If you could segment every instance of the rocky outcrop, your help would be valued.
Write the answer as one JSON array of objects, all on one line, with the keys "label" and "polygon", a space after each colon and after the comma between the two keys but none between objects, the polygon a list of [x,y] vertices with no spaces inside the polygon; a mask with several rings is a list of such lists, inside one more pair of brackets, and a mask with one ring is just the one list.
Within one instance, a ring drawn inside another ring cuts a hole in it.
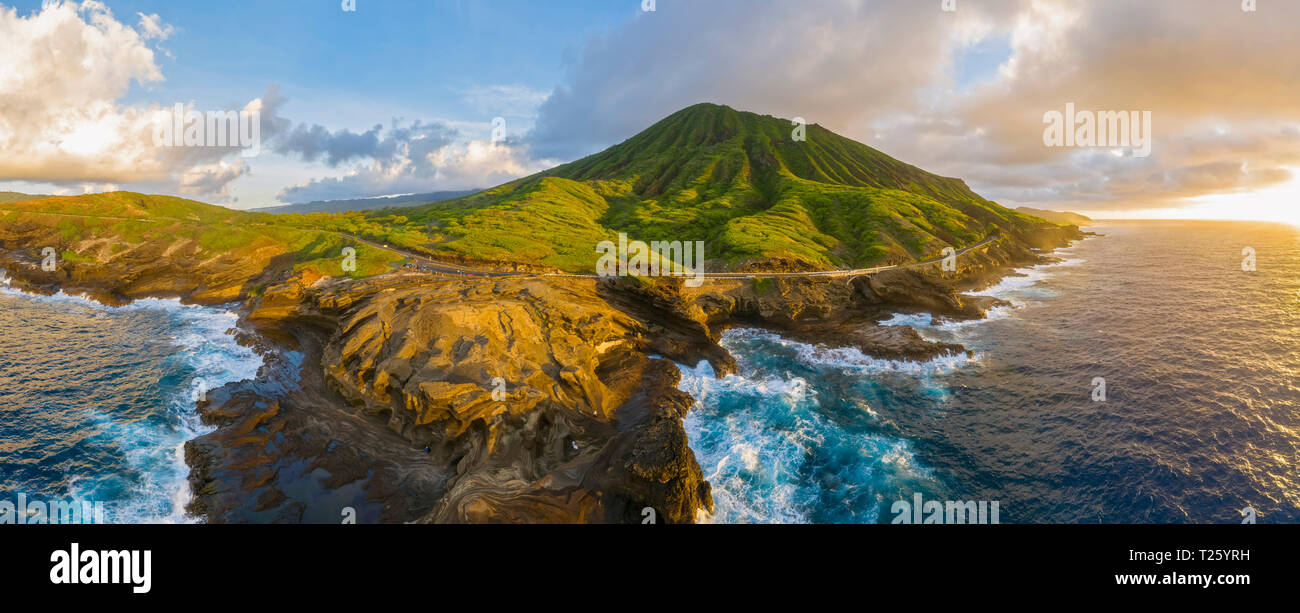
[{"label": "rocky outcrop", "polygon": [[[675,364],[709,360],[720,377],[735,370],[735,362],[716,342],[727,326],[760,325],[809,342],[854,347],[881,358],[918,360],[965,350],[958,346],[926,342],[912,328],[870,325],[893,311],[913,309],[953,318],[979,317],[993,302],[960,293],[992,282],[1008,268],[1042,261],[1028,241],[1009,239],[960,257],[956,274],[938,268],[901,269],[855,279],[775,279],[763,281],[711,281],[696,289],[669,278],[650,283],[546,278],[448,278],[401,272],[355,281],[294,272],[282,253],[242,253],[239,260],[196,260],[181,245],[165,256],[143,247],[101,262],[69,262],[48,274],[28,249],[0,249],[0,266],[9,270],[18,288],[45,293],[61,289],[115,304],[145,296],[178,296],[195,303],[243,302],[245,340],[262,348],[269,362],[258,378],[210,392],[198,411],[215,430],[186,444],[195,513],[211,522],[335,522],[345,520],[394,522],[691,522],[714,504],[681,422],[694,401],[679,389]],[[0,240],[31,245],[54,237],[25,235],[9,227]],[[1073,237],[1063,234],[1042,240],[1056,246]]]},{"label": "rocky outcrop", "polygon": [[[61,290],[84,294],[104,304],[122,305],[139,298],[156,297],[180,297],[193,304],[217,305],[241,301],[260,287],[285,280],[292,272],[293,257],[276,248],[251,246],[217,256],[204,256],[196,240],[179,240],[175,242],[147,242],[134,246],[102,239],[76,241],[64,237],[56,226],[26,222],[7,221],[0,225],[0,267],[12,274],[14,287],[28,292],[49,295]],[[54,251],[56,266],[49,272],[42,267],[46,247]],[[90,259],[67,259],[67,253],[93,254]]]},{"label": "rocky outcrop", "polygon": [[[321,383],[342,400],[343,410],[399,436],[403,447],[421,452],[423,464],[443,468],[446,474],[418,505],[432,505],[428,513],[412,519],[429,522],[527,522],[640,521],[649,508],[658,522],[689,522],[713,504],[680,422],[693,401],[676,388],[678,373],[671,361],[647,357],[658,347],[712,346],[706,353],[724,357],[726,353],[709,342],[665,332],[611,306],[605,297],[609,290],[594,282],[545,279],[488,279],[466,283],[415,275],[393,275],[364,281],[327,280],[306,287],[298,280],[269,288],[251,306],[248,322],[260,326],[295,321],[333,331],[320,344]],[[218,433],[254,427],[266,408],[250,407],[242,418],[248,425],[225,424]],[[212,486],[198,478],[195,510],[208,513],[215,508],[202,501]],[[205,408],[205,418],[220,416]]]}]

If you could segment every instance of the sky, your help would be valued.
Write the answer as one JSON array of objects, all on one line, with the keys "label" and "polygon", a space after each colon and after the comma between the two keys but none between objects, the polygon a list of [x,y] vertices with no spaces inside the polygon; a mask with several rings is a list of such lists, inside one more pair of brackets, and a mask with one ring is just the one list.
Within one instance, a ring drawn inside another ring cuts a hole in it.
[{"label": "sky", "polygon": [[[801,117],[940,175],[961,177],[982,195],[1006,205],[1072,210],[1097,217],[1243,218],[1300,222],[1300,35],[1300,2],[1273,0],[727,0],[354,0],[294,0],[239,2],[0,0],[0,190],[69,195],[118,189],[177,195],[243,209],[295,202],[491,187],[615,145],[683,107],[706,101],[779,117]],[[1132,146],[1047,146],[1044,117],[1068,105],[1088,113],[1149,112],[1150,155]],[[244,111],[258,118],[260,146],[255,157],[239,147],[160,145],[157,137],[179,103],[183,112]]]}]

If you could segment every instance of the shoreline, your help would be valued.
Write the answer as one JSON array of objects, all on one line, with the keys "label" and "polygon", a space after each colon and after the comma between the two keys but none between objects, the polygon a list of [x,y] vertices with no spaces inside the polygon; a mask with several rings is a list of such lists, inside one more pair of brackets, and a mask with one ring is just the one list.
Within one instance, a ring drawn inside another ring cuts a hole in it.
[{"label": "shoreline", "polygon": [[[718,380],[704,364],[678,364],[683,373],[682,389],[697,397],[688,421],[693,447],[714,487],[718,505],[714,514],[701,512],[696,523],[800,523],[816,511],[786,497],[816,486],[783,480],[768,482],[794,470],[786,453],[821,454],[825,443],[831,451],[849,435],[837,420],[822,421],[818,416],[838,415],[846,398],[834,397],[825,406],[818,387],[842,377],[863,381],[906,380],[923,387],[932,376],[950,375],[973,366],[989,354],[985,347],[975,350],[966,345],[962,353],[923,358],[888,359],[862,353],[853,345],[808,344],[769,329],[733,327],[723,334],[736,336],[723,341],[744,369]],[[1004,297],[1005,306],[990,308],[985,318],[956,320],[938,318],[929,313],[895,314],[891,319],[865,326],[916,329],[926,340],[943,344],[924,328],[974,325],[1012,315],[1003,312],[1025,307],[1016,298]],[[1030,287],[1059,266],[1071,266],[1072,259],[1066,252],[1097,236],[1090,235],[1046,253],[1040,263],[1008,269],[1006,275],[983,282],[971,292],[989,292],[1012,281],[1012,291],[1019,286],[1013,279],[1035,279]],[[919,461],[916,437],[893,433],[886,429],[868,436],[861,450],[879,459],[898,452],[909,458],[904,467]],[[929,464],[901,479],[929,479]],[[772,359],[794,361],[774,370],[761,365]],[[854,518],[868,517],[871,510],[855,507]],[[768,439],[763,423],[783,434]],[[797,426],[785,423],[786,415],[799,415]],[[789,437],[809,441],[801,451]],[[888,487],[889,483],[861,483],[862,487]],[[863,401],[862,409],[875,417],[876,412]],[[875,456],[883,444],[886,456]],[[760,425],[736,426],[733,421]],[[768,466],[768,456],[778,457]]]},{"label": "shoreline", "polygon": [[[263,363],[254,379],[226,384],[194,409],[214,431],[185,442],[185,459],[190,468],[190,514],[203,521],[337,521],[330,510],[287,505],[281,488],[265,487],[272,480],[325,490],[331,484],[343,487],[363,481],[353,496],[367,521],[410,522],[436,515],[450,521],[444,498],[461,479],[415,443],[390,416],[387,424],[336,388],[327,377],[327,347],[342,331],[338,313],[329,316],[302,305],[313,302],[295,294],[287,307],[276,293],[224,303],[238,318],[234,328],[237,341],[263,356]],[[789,322],[731,313],[724,320],[678,326],[677,340],[651,340],[639,358],[647,364],[627,372],[660,372],[645,381],[671,379],[674,392],[681,375],[676,363],[670,365],[676,376],[649,367],[649,349],[657,355],[694,355],[713,364],[716,376],[726,376],[735,359],[715,344],[723,329],[754,327],[783,336],[796,329],[791,339],[802,343],[813,337],[836,338],[842,342],[826,347],[856,347],[866,356],[881,360],[921,361],[968,351],[962,346],[928,342],[909,326],[883,326],[868,310],[830,323],[825,319],[809,324],[793,316]],[[405,285],[400,272],[378,278],[330,281],[329,289],[356,302],[341,309],[367,304],[386,286],[401,288]],[[628,419],[643,426],[659,413],[655,403],[686,404],[669,411],[678,427],[695,399],[666,400],[661,389],[655,400],[635,392],[627,402],[652,406],[648,409],[619,408],[617,420]],[[990,287],[1026,264],[1015,257],[953,280],[953,285]],[[675,307],[655,313],[639,307],[627,311],[650,326],[673,325],[661,316],[679,312]],[[343,433],[358,453],[331,453],[317,439]],[[175,300],[186,306],[220,306],[187,301],[178,294],[130,297],[127,303],[149,298]],[[324,480],[304,473],[281,474],[299,463],[329,474]],[[512,285],[501,280],[473,280],[456,286]],[[1035,254],[1031,266],[1043,264],[1050,253],[1073,244],[1077,238],[1044,254]],[[692,520],[712,498],[701,491],[697,508],[689,510]],[[85,291],[80,298],[113,307],[92,291]],[[607,459],[590,465],[589,471],[608,474]],[[855,325],[871,334],[842,336],[845,327]],[[856,297],[870,281],[845,284]],[[986,301],[976,297],[979,318],[987,315]],[[679,493],[668,498],[684,502],[696,496]],[[885,302],[880,307],[894,311],[909,308]],[[458,521],[475,521],[462,507]],[[415,282],[414,293],[435,291]],[[366,456],[362,472],[351,465]],[[273,437],[294,442],[276,447]],[[402,484],[412,482],[417,486],[402,491]],[[828,311],[851,309],[843,304]],[[266,471],[268,463],[279,471]]]},{"label": "shoreline", "polygon": [[[7,277],[0,273],[0,291],[24,305],[16,308],[88,314],[91,318],[143,317],[167,329],[160,335],[139,336],[143,341],[168,348],[158,354],[158,368],[180,368],[188,371],[178,385],[168,385],[167,394],[158,394],[158,402],[144,420],[120,419],[106,408],[89,407],[96,419],[108,420],[102,434],[112,433],[115,444],[144,453],[142,465],[130,460],[120,469],[138,471],[140,481],[113,500],[118,523],[191,523],[203,521],[185,510],[194,494],[188,483],[189,466],[184,459],[184,445],[212,429],[203,423],[195,402],[196,394],[257,378],[267,363],[267,354],[240,337],[238,304],[212,305],[186,304],[178,297],[167,298],[147,297],[120,304],[107,304],[86,293],[37,293],[10,286]],[[150,509],[165,496],[167,509]],[[142,439],[155,443],[139,450],[134,448]],[[164,379],[171,376],[170,370],[157,371]],[[147,425],[155,419],[164,420],[155,426]],[[91,474],[87,479],[94,482],[99,475]],[[141,492],[152,492],[157,495],[144,496]],[[133,451],[126,458],[139,456]]]}]

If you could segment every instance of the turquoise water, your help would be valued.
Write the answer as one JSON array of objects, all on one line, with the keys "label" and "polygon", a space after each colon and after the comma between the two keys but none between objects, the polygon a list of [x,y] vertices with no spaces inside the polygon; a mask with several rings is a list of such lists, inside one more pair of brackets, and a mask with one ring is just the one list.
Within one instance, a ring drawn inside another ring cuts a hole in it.
[{"label": "turquoise water", "polygon": [[207,431],[195,415],[194,402],[203,390],[255,376],[263,360],[250,350],[237,344],[229,333],[237,317],[225,309],[185,306],[174,300],[142,300],[123,308],[106,307],[81,298],[62,295],[39,297],[22,294],[0,285],[0,499],[15,503],[20,493],[29,500],[103,502],[108,522],[188,522],[183,509],[190,496],[183,454],[184,442]]},{"label": "turquoise water", "polygon": [[[926,500],[999,501],[1003,522],[1238,522],[1241,507],[1256,508],[1259,522],[1300,522],[1300,232],[1287,226],[1238,223],[1104,223],[1092,229],[1104,234],[1061,252],[1064,262],[1022,271],[985,292],[1013,302],[978,322],[935,324],[923,313],[898,313],[884,323],[913,326],[930,339],[964,344],[976,355],[917,363],[876,360],[854,351],[801,344],[761,330],[731,330],[722,341],[738,359],[739,374],[717,381],[705,365],[683,368],[682,388],[699,399],[685,425],[716,500],[715,522],[890,522],[892,503],[921,493]],[[0,287],[0,499],[104,501],[110,522],[181,522],[189,496],[183,442],[206,431],[193,412],[195,390],[253,377],[263,360],[228,334],[237,318],[226,309],[182,306],[177,301],[147,300],[115,309],[70,296],[32,297]],[[1258,271],[1241,271],[1241,249],[1256,250]],[[1106,378],[1108,399],[1091,401],[1093,377]]]},{"label": "turquoise water", "polygon": [[[1125,523],[1240,522],[1242,507],[1255,508],[1259,522],[1300,522],[1300,232],[1291,226],[1228,222],[1110,222],[1089,228],[1103,234],[1058,252],[1063,262],[1026,269],[983,292],[1014,303],[977,322],[935,323],[925,313],[899,313],[883,323],[914,326],[926,338],[963,344],[975,353],[974,358],[947,358],[919,364],[874,360],[854,350],[811,346],[758,330],[728,330],[722,341],[738,360],[739,374],[716,381],[707,365],[683,368],[682,389],[698,398],[686,424],[691,443],[715,494],[715,522],[890,523],[892,503],[921,493],[925,500],[999,501],[1002,522],[1086,522]],[[1243,247],[1257,251],[1257,271],[1241,271]],[[1106,379],[1107,400],[1092,401],[1094,377]]]}]

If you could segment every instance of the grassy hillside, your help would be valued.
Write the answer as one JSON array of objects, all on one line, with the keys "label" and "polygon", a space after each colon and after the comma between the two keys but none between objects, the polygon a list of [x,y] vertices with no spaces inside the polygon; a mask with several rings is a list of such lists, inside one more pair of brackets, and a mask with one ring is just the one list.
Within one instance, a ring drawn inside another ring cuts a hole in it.
[{"label": "grassy hillside", "polygon": [[238,211],[178,198],[124,192],[27,200],[0,205],[0,231],[23,223],[52,225],[67,248],[65,258],[104,260],[148,242],[173,244],[196,256],[236,255],[246,250],[292,255],[294,268],[311,268],[324,275],[338,275],[341,248],[358,248],[358,276],[385,272],[401,261],[398,255],[356,243],[350,236],[438,257],[545,266],[572,272],[594,271],[597,244],[626,232],[633,241],[704,241],[709,270],[749,267],[823,269],[906,262],[938,255],[944,247],[972,245],[993,233],[1024,234],[1051,224],[985,200],[959,180],[932,174],[812,124],[804,141],[794,141],[790,121],[705,103],[679,111],[632,138],[602,152],[489,190],[443,202],[377,211],[285,215]]},{"label": "grassy hillside", "polygon": [[1064,225],[1084,225],[1092,222],[1092,218],[1073,212],[1062,212],[1025,207],[1018,207],[1016,210],[1022,213],[1044,219],[1053,223]]},{"label": "grassy hillside", "polygon": [[[0,227],[5,235],[19,236],[46,235],[57,242],[63,260],[108,264],[147,244],[154,250],[159,246],[167,246],[166,253],[202,259],[258,253],[266,258],[290,253],[293,269],[313,269],[321,275],[343,276],[341,264],[343,247],[352,246],[357,250],[357,269],[351,276],[365,276],[388,271],[402,259],[391,252],[374,249],[332,232],[284,222],[293,217],[243,212],[175,197],[145,195],[128,192],[106,193],[11,202],[0,205]],[[30,246],[5,244],[6,249],[19,249]]]},{"label": "grassy hillside", "polygon": [[0,191],[0,203],[4,203],[41,198],[46,196],[33,195],[16,192],[4,191]]},{"label": "grassy hillside", "polygon": [[[538,263],[572,271],[593,270],[595,244],[624,232],[637,240],[702,240],[713,268],[782,261],[812,268],[853,267],[913,260],[939,253],[943,247],[971,244],[998,230],[1013,234],[1030,231],[1044,221],[999,206],[975,194],[960,180],[931,174],[815,125],[808,125],[806,141],[794,141],[789,120],[736,111],[724,106],[702,104],[683,109],[628,140],[602,152],[472,196],[429,205],[382,212],[388,219],[399,216],[407,230],[419,230],[432,240],[406,246],[424,251],[483,259]],[[371,220],[388,224],[377,213]]]}]

